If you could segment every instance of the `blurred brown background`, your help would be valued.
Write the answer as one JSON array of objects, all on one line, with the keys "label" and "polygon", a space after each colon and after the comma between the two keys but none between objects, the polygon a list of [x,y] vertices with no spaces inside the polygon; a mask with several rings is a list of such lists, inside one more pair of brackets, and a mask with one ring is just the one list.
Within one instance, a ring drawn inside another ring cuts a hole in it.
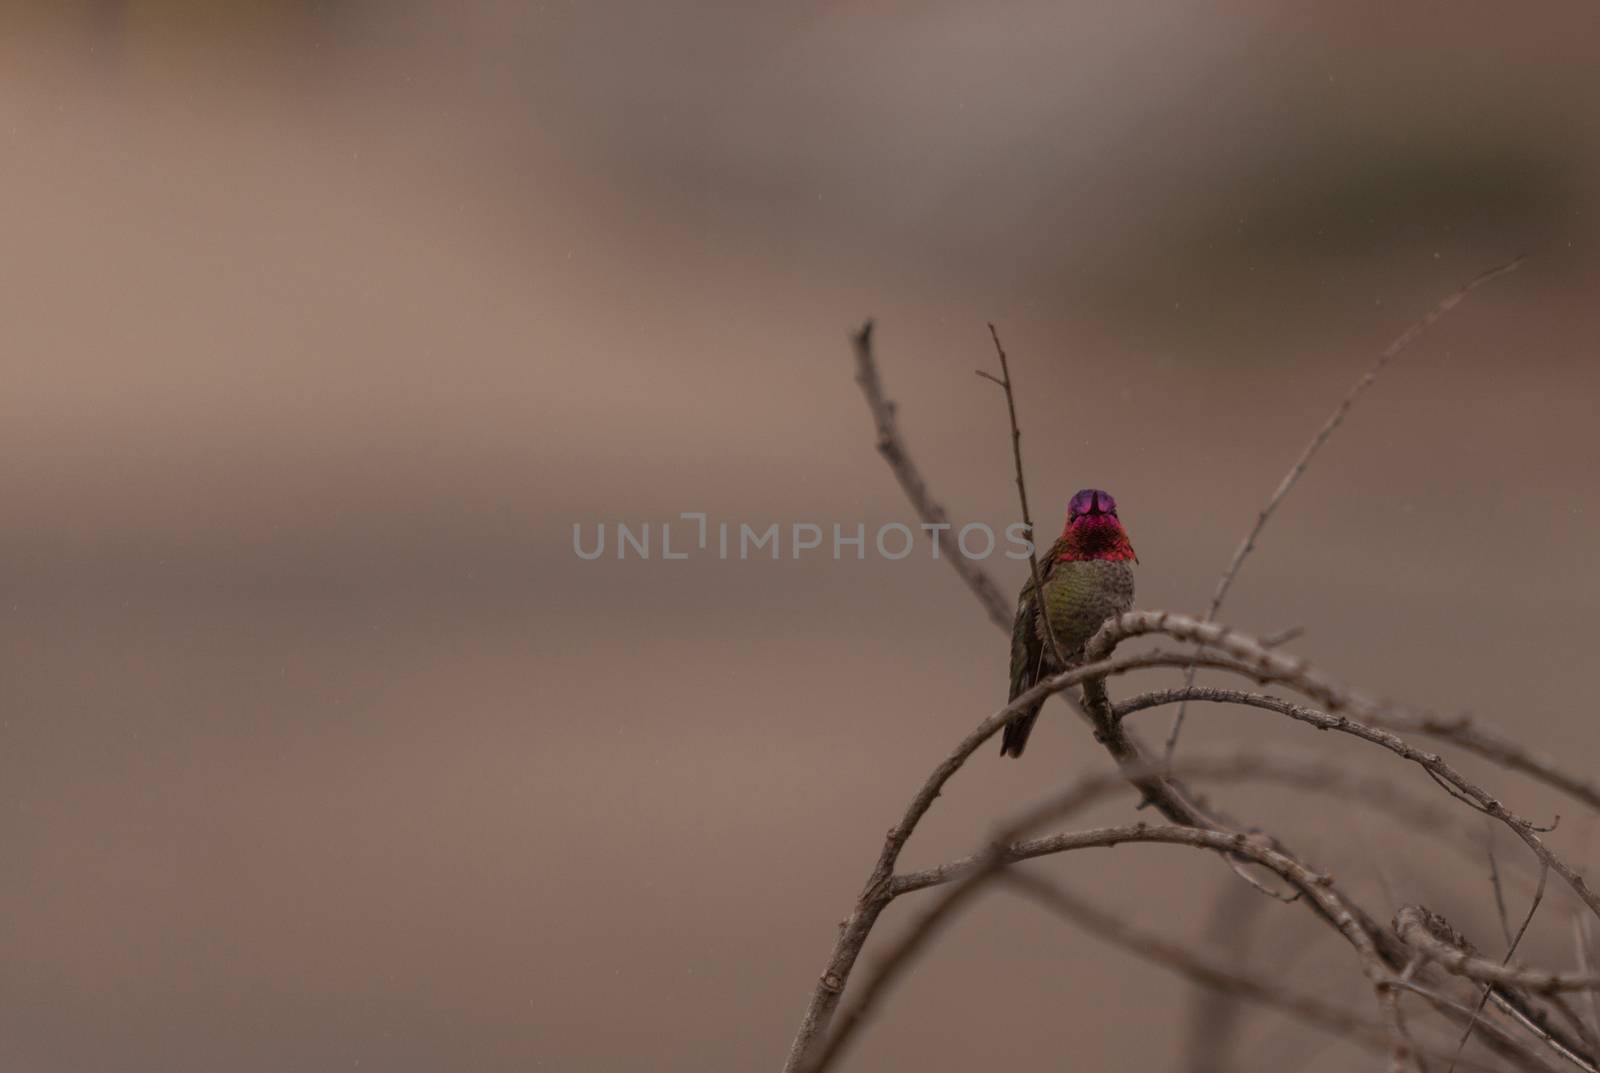
[{"label": "blurred brown background", "polygon": [[[1305,440],[1379,348],[1447,291],[1513,254],[1533,255],[1523,271],[1475,295],[1384,376],[1287,504],[1231,597],[1228,620],[1261,633],[1303,623],[1299,649],[1349,681],[1426,706],[1493,716],[1582,770],[1600,748],[1586,687],[1600,593],[1595,271],[1600,17],[1589,2],[1517,11],[1502,5],[572,4],[61,0],[0,13],[0,326],[0,849],[0,1069],[31,1070],[773,1070],[884,831],[948,744],[1004,700],[1005,643],[942,564],[929,561],[578,561],[571,524],[663,522],[686,510],[753,525],[911,520],[873,445],[845,338],[875,315],[884,373],[921,463],[956,516],[1002,526],[1015,517],[1002,400],[971,371],[992,361],[983,322],[997,321],[1014,356],[1036,510],[1051,530],[1075,487],[1114,489],[1140,555],[1140,605],[1200,611],[1242,530]],[[997,894],[928,958],[851,1057],[851,1069],[1179,1069],[1187,987]],[[1280,791],[1228,789],[1225,800],[1337,872],[1378,916],[1421,898],[1487,939],[1497,933],[1486,875],[1390,833],[1379,815],[1344,824]],[[984,752],[956,781],[907,855],[914,866],[969,848],[1000,815],[1101,758],[1058,708],[1020,764]],[[1150,846],[1057,861],[1055,874],[1175,937],[1200,936],[1215,899],[1242,886],[1204,856]],[[1353,958],[1299,908],[1269,904],[1255,928],[1263,966],[1295,949],[1302,980],[1367,1009]],[[1398,761],[1256,716],[1197,711],[1185,747],[1260,739],[1341,754],[1411,780]],[[1241,1068],[1348,1069],[1355,1052],[1262,1015],[1241,1040]],[[1528,942],[1566,964],[1571,906],[1554,894]],[[1574,811],[1529,785],[1495,782],[1523,812]],[[1590,825],[1571,814],[1554,839],[1587,862]]]}]

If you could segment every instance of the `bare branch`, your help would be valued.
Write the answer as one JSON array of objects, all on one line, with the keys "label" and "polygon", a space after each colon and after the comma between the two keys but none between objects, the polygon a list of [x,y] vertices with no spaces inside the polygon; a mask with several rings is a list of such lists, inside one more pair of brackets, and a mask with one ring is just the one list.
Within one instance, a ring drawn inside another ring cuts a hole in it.
[{"label": "bare branch", "polygon": [[1237,876],[1261,894],[1285,904],[1291,904],[1300,900],[1303,895],[1303,891],[1285,892],[1276,890],[1250,873],[1245,863],[1230,855],[1224,855],[1224,860]]},{"label": "bare branch", "polygon": [[[1543,899],[1548,872],[1548,867],[1541,862],[1541,866],[1538,883],[1528,911],[1514,937],[1509,938],[1506,954],[1502,959],[1501,965],[1508,965],[1517,948],[1520,944]],[[1489,999],[1493,989],[1491,985],[1485,987],[1473,1016],[1464,1030],[1457,1047],[1456,1058],[1469,1040],[1485,1004]],[[1494,859],[1491,840],[1490,847],[1491,867]],[[1455,1069],[1456,1061],[1452,1058],[1450,1070]],[[1496,882],[1496,895],[1500,894],[1498,882]]]},{"label": "bare branch", "polygon": [[[996,871],[1012,863],[1076,849],[1137,841],[1183,841],[1184,828],[1134,826],[998,843],[983,852],[916,873],[895,878],[895,895],[938,885],[970,883],[1021,875],[1014,871]],[[1106,775],[1085,778],[1051,803],[1036,808],[1008,831],[1045,822],[1054,808],[1068,813],[1086,805],[1112,782]],[[1504,1001],[1497,991],[1497,1005],[1509,1012],[1539,1039],[1587,1070],[1593,1069],[1577,1050],[1542,1024],[1536,1014]],[[1541,1058],[1529,1052],[1501,1027],[1485,1021],[1478,1026],[1499,1053],[1521,1065],[1541,1069],[1548,1068]],[[1419,985],[1406,983],[1419,962],[1413,955],[1407,975],[1388,977],[1393,985],[1418,992],[1437,1008],[1465,1022],[1473,1016],[1473,1010]],[[1267,840],[1237,832],[1205,832],[1206,839],[1231,839],[1229,853],[1244,839],[1255,847],[1267,847]],[[1392,1023],[1390,1043],[1410,1041],[1398,1037],[1397,1006],[1384,999],[1384,1007]],[[1222,758],[1213,773],[1221,775],[1231,762],[1241,776],[1246,770],[1245,757]],[[1346,904],[1350,915],[1364,931],[1371,931],[1364,914],[1352,903]],[[943,913],[936,913],[929,926],[941,928],[949,921]],[[1342,930],[1347,923],[1324,909],[1324,917]],[[1317,882],[1322,886],[1332,886],[1332,878],[1323,874]],[[1310,889],[1282,871],[1278,872],[1301,889]],[[907,962],[896,958],[894,972],[902,971]],[[919,939],[907,936],[914,945],[927,940],[932,935]],[[1380,949],[1379,956],[1388,964],[1390,958]],[[1438,1057],[1449,1058],[1447,1052],[1435,1052]],[[1142,838],[1139,832],[1159,832]],[[964,904],[970,895],[954,899]],[[1235,854],[1253,860],[1249,854]]]},{"label": "bare branch", "polygon": [[[1190,1073],[1223,1073],[1234,1065],[1229,1058],[1238,1038],[1245,1001],[1254,998],[1247,990],[1227,985],[1233,981],[1213,983],[1190,974],[1190,978],[1200,985],[1193,990],[1188,1018],[1187,1041],[1182,1050]],[[1205,932],[1209,945],[1219,945],[1229,950],[1239,966],[1232,975],[1243,978],[1243,963],[1265,902],[1255,898],[1243,897],[1230,884],[1214,900]],[[1082,913],[1073,913],[1076,901],[1056,886],[1042,883],[1038,899],[1074,921],[1088,925]],[[1132,929],[1124,923],[1107,921],[1103,924],[1120,927],[1132,938]],[[1012,878],[1035,878],[1019,870],[1013,870]],[[1189,953],[1173,944],[1167,944],[1173,953]],[[1150,939],[1157,952],[1164,948],[1159,940]],[[1137,953],[1142,953],[1137,943],[1130,946]],[[1077,906],[1094,913],[1093,907]]]},{"label": "bare branch", "polygon": [[[1145,761],[1143,748],[1122,725],[1121,709],[1113,710],[1104,688],[1103,677],[1143,667],[1215,667],[1293,686],[1337,712],[1346,707],[1359,713],[1367,725],[1333,726],[1344,716],[1315,713],[1329,723],[1321,728],[1379,733],[1380,720],[1432,720],[1370,701],[1333,684],[1298,661],[1272,655],[1267,646],[1219,628],[1201,630],[1195,620],[1161,614],[1159,628],[1125,615],[1097,636],[1083,667],[1050,678],[982,722],[931,775],[889,836],[851,917],[843,925],[827,970],[819,981],[791,1051],[786,1071],[808,1068],[824,1039],[851,970],[878,915],[893,897],[915,887],[902,885],[921,875],[896,876],[893,871],[901,849],[944,785],[978,745],[1019,715],[1018,708],[1078,683],[1083,686],[1088,717],[1097,738],[1119,764],[1122,780],[1104,776],[1103,793],[1130,782],[1167,818],[1188,828],[1173,828],[1200,839],[1195,848],[1211,848],[1230,858],[1256,859],[1252,854],[1221,846],[1220,839],[1245,838],[1202,809],[1164,766],[1159,772]],[[872,351],[870,324],[856,338],[857,376],[878,428],[878,446],[920,516],[935,533],[948,558],[999,629],[1009,629],[1014,612],[982,567],[960,555],[944,509],[933,499],[908,454],[897,427],[893,403],[884,396]],[[1395,935],[1373,923],[1358,907],[1348,903],[1342,917],[1303,878],[1288,880],[1324,918],[1361,949],[1345,927],[1349,921],[1366,938],[1375,960],[1364,958],[1390,1027],[1392,1068],[1402,1068],[1411,1049],[1403,1030],[1397,987],[1383,983],[1415,956]],[[1549,867],[1557,871],[1595,909],[1581,879],[1543,847],[1535,827],[1465,781],[1437,757],[1421,753],[1389,734],[1394,743],[1377,742],[1422,766],[1427,773],[1489,815],[1510,826]],[[1540,757],[1528,757],[1515,742],[1497,741],[1463,725],[1446,732],[1463,734],[1462,748],[1500,751],[1508,766],[1538,769],[1543,762],[1550,769],[1543,777],[1555,784],[1562,775]],[[1123,638],[1158,631],[1200,645],[1202,651],[1176,654],[1157,651],[1134,657],[1111,657],[1112,648]],[[1019,492],[1026,521],[1031,527],[1021,469],[1019,434],[1005,353],[991,325],[1004,379],[982,374],[1007,391]],[[1500,1053],[1523,1063],[1528,1057],[1490,1021],[1483,1028]],[[1413,337],[1473,288],[1514,265],[1473,282],[1414,327]],[[1600,790],[1569,776],[1572,785],[1561,787],[1591,804],[1600,801]],[[1292,860],[1285,850],[1263,835],[1250,841]],[[1227,585],[1220,585],[1215,613]],[[826,1040],[831,1048],[839,1037],[837,1032]],[[1395,353],[1411,340],[1402,336]],[[1439,1009],[1443,998],[1428,996]],[[1269,507],[1288,490],[1284,486]]]},{"label": "bare branch", "polygon": [[[1579,970],[1583,974],[1592,974],[1589,951],[1590,947],[1590,932],[1589,917],[1577,913],[1574,917],[1574,942]],[[1600,1001],[1592,990],[1585,995],[1589,1016],[1588,1024],[1584,1027],[1586,1035],[1592,1039],[1600,1035]]]},{"label": "bare branch", "polygon": [[1507,948],[1507,952],[1502,960],[1503,964],[1508,963],[1520,945],[1538,909],[1542,903],[1549,869],[1542,862],[1539,878],[1534,895],[1526,915]]},{"label": "bare branch", "polygon": [[[1491,885],[1496,905],[1497,915],[1508,949],[1514,942],[1509,921],[1509,917],[1494,847],[1494,826],[1486,817],[1485,848],[1489,864]],[[1542,870],[1540,889],[1542,893],[1544,873]]]},{"label": "bare branch", "polygon": [[[1086,933],[1128,951],[1145,960],[1186,977],[1207,993],[1247,1001],[1279,1012],[1371,1050],[1387,1053],[1392,1045],[1388,1027],[1312,996],[1294,991],[1279,978],[1254,975],[1240,965],[1230,963],[1143,930],[1036,873],[1012,869],[1003,874],[1004,882],[1051,912],[1080,927]],[[1265,905],[1257,899],[1230,899],[1230,904],[1241,906]],[[1461,1068],[1487,1070],[1494,1067],[1465,1065]],[[1448,1059],[1446,1052],[1430,1051],[1430,1055]],[[1216,1034],[1209,1024],[1205,1036]],[[1193,1058],[1193,1046],[1185,1050]]]},{"label": "bare branch", "polygon": [[[1004,390],[1010,424],[1012,448],[1014,459],[1015,477],[1028,544],[1028,556],[1032,583],[1036,601],[1043,608],[1044,593],[1036,551],[1035,529],[1029,508],[1020,447],[1021,434],[1016,414],[1014,393],[1007,355],[1000,341],[994,324],[989,322],[988,327],[1001,365],[1002,377],[998,379],[979,369],[978,375],[998,384]],[[1067,661],[1056,636],[1048,614],[1040,612],[1039,619],[1043,623],[1051,652],[1057,667],[1067,667]]]},{"label": "bare branch", "polygon": [[1395,918],[1395,928],[1402,940],[1451,972],[1480,982],[1507,986],[1536,994],[1552,994],[1557,992],[1600,989],[1600,976],[1587,973],[1557,973],[1517,967],[1483,958],[1470,950],[1461,937],[1442,917],[1420,906],[1401,907]]},{"label": "bare branch", "polygon": [[[1508,1031],[1490,1020],[1478,1021],[1478,1033],[1496,1052],[1526,1068],[1549,1070],[1556,1067],[1524,1044]],[[1594,1073],[1594,1067],[1562,1040],[1520,1011],[1508,1010],[1518,1025],[1548,1047],[1586,1073]],[[1402,974],[1395,984],[1400,989],[1426,998],[1437,1011],[1464,1023],[1473,1015],[1470,1007],[1411,980],[1408,975]],[[1419,957],[1416,976],[1427,968]],[[1506,1008],[1496,992],[1496,1007]]]},{"label": "bare branch", "polygon": [[1263,646],[1269,648],[1276,648],[1289,644],[1303,636],[1306,632],[1305,626],[1295,625],[1269,635],[1264,636],[1260,639]]},{"label": "bare branch", "polygon": [[[1531,1006],[1525,996],[1528,991],[1544,995],[1567,1017],[1571,1013],[1555,991],[1580,989],[1577,984],[1587,981],[1587,991],[1600,987],[1600,980],[1586,974],[1565,976],[1512,968],[1504,961],[1498,964],[1478,956],[1476,949],[1445,918],[1420,906],[1405,906],[1396,914],[1395,925],[1403,940],[1450,972],[1488,984],[1484,994],[1544,1043],[1587,1073],[1600,1071],[1594,1060],[1582,1052],[1584,1044],[1565,1038],[1549,1022],[1543,1012]],[[1516,939],[1520,939],[1540,901],[1542,886]]]},{"label": "bare branch", "polygon": [[[1480,1021],[1477,1032],[1498,1053],[1523,1065],[1547,1070],[1555,1068],[1540,1055],[1531,1051],[1506,1029],[1490,1021]],[[1509,1007],[1503,1000],[1501,992],[1494,992],[1496,1006],[1510,1014],[1519,1026],[1562,1057],[1577,1065],[1587,1073],[1594,1073],[1594,1067],[1581,1055],[1569,1047],[1565,1041],[1550,1032],[1537,1020],[1529,1017],[1525,1011]],[[1453,1017],[1464,1024],[1473,1016],[1473,1009],[1414,981],[1404,972],[1397,980],[1397,987],[1425,998],[1442,1014]],[[1416,975],[1422,975],[1425,959],[1419,957],[1415,966]]]},{"label": "bare branch", "polygon": [[[933,773],[913,800],[902,823],[891,831],[882,856],[836,944],[829,966],[818,982],[791,1052],[791,1070],[797,1067],[810,1046],[826,1028],[866,936],[886,902],[895,859],[912,830],[945,783],[980,744],[1020,714],[1026,704],[1082,683],[1096,737],[1118,762],[1124,777],[1173,822],[1213,832],[1222,827],[1193,803],[1174,778],[1154,770],[1104,698],[1103,678],[1145,666],[1207,666],[1245,672],[1262,681],[1280,681],[1328,704],[1333,710],[1348,709],[1363,715],[1393,715],[1396,710],[1361,697],[1310,668],[1304,660],[1280,655],[1225,627],[1166,612],[1132,612],[1110,621],[1086,647],[1088,663],[1043,681],[980,724]],[[1572,868],[1543,845],[1536,827],[1456,772],[1436,754],[1423,753],[1392,734],[1341,715],[1331,715],[1262,695],[1240,694],[1227,699],[1276,711],[1322,729],[1340,730],[1382,746],[1415,763],[1512,830],[1598,913],[1600,901]],[[1205,646],[1200,652],[1177,655],[1157,651],[1130,657],[1104,658],[1120,640],[1149,633],[1160,633]],[[1387,959],[1401,957],[1382,930],[1373,929]]]},{"label": "bare branch", "polygon": [[1595,809],[1600,809],[1600,784],[1577,774],[1561,770],[1553,758],[1527,748],[1503,732],[1484,725],[1470,717],[1450,718],[1427,714],[1383,713],[1373,724],[1399,732],[1421,734],[1451,743],[1508,769],[1520,772],[1563,792],[1575,800]]},{"label": "bare branch", "polygon": [[[1237,705],[1272,711],[1321,730],[1348,733],[1384,747],[1419,764],[1443,789],[1490,819],[1494,818],[1475,798],[1459,789],[1448,779],[1441,777],[1429,754],[1416,750],[1384,729],[1388,726],[1419,722],[1427,717],[1410,716],[1387,709],[1372,713],[1369,722],[1359,722],[1333,715],[1271,695],[1218,687],[1177,687],[1136,695],[1114,706],[1114,718],[1119,721],[1140,711],[1173,703],[1195,701]],[[1195,664],[1260,678],[1259,669],[1212,648],[1215,659],[1205,664]],[[1375,785],[1369,789],[1372,794],[1393,794],[1383,785]],[[1536,831],[1550,830],[1522,820]]]},{"label": "bare branch", "polygon": [[[981,865],[964,873],[917,921],[864,982],[859,998],[839,1016],[834,1032],[823,1045],[814,1064],[807,1066],[807,1073],[822,1073],[842,1052],[880,998],[934,934],[1008,864],[1023,857],[1140,842],[1160,843],[1219,851],[1261,864],[1306,893],[1359,954],[1385,1014],[1393,1024],[1395,1006],[1393,977],[1362,919],[1366,917],[1337,889],[1331,877],[1318,873],[1268,845],[1264,839],[1232,832],[1173,825],[1151,826],[1143,823],[1057,835],[1013,844],[1009,836],[1051,821],[1060,811],[1078,807],[1080,790],[1075,789],[1033,810],[1006,830],[1001,840],[983,856]],[[1402,1071],[1410,1053],[1409,1045],[1396,1027],[1391,1044],[1392,1059]]]},{"label": "bare branch", "polygon": [[868,321],[853,338],[857,369],[857,379],[871,411],[877,432],[877,449],[888,464],[919,517],[933,532],[944,557],[978,599],[994,624],[1009,632],[1013,617],[1013,609],[990,576],[977,562],[962,555],[946,511],[933,497],[911,457],[898,429],[895,404],[886,397],[878,372],[872,345],[872,322]]},{"label": "bare branch", "polygon": [[[806,1055],[826,1030],[860,952],[877,919],[891,897],[890,883],[900,852],[945,785],[975,750],[1036,701],[1092,678],[1153,666],[1187,666],[1196,660],[1218,666],[1216,659],[1203,653],[1176,655],[1159,651],[1085,664],[1042,681],[978,724],[933,771],[913,797],[899,823],[890,830],[869,878],[837,939],[826,969],[817,980],[784,1069],[789,1073],[801,1068]],[[1191,806],[1173,789],[1160,794],[1173,810]],[[1168,783],[1150,772],[1134,783],[1141,788]]]},{"label": "bare branch", "polygon": [[[1374,364],[1355,383],[1301,453],[1260,512],[1219,580],[1204,618],[1206,622],[1214,621],[1235,578],[1271,516],[1307,468],[1312,459],[1343,421],[1356,400],[1374,383],[1387,365],[1430,327],[1463,300],[1468,293],[1517,269],[1524,259],[1520,257],[1483,273],[1440,301],[1433,309],[1411,325],[1383,350]],[[1175,749],[1185,715],[1185,707],[1180,704],[1167,738],[1165,754],[1169,761]],[[1186,675],[1185,686],[1193,686],[1194,676],[1192,671]]]},{"label": "bare branch", "polygon": [[[1397,821],[1432,835],[1450,823],[1452,814],[1378,776],[1355,773],[1320,756],[1280,752],[1238,751],[1188,757],[1173,771],[1152,762],[1146,771],[1093,772],[1082,775],[1074,783],[1076,800],[1085,805],[1102,800],[1126,788],[1128,775],[1167,773],[1205,784],[1255,783],[1288,787],[1307,793],[1320,793],[1382,811]],[[920,871],[900,873],[893,878],[889,892],[895,896],[950,882],[981,864],[982,853]],[[1020,860],[1036,856],[1034,843],[1024,842],[1015,845]]]},{"label": "bare branch", "polygon": [[[885,397],[872,348],[872,325],[870,320],[854,338],[858,381],[869,404],[878,433],[878,450],[895,474],[916,512],[933,528],[946,551],[945,557],[982,603],[992,623],[1009,633],[1014,613],[988,574],[978,564],[961,556],[950,531],[945,511],[932,497],[911,458],[896,424],[894,404]],[[1145,800],[1173,822],[1212,826],[1212,820],[1171,780],[1148,775],[1138,786]],[[1103,688],[1096,681],[1093,699],[1099,702],[1096,715],[1091,716],[1107,750],[1124,767],[1143,768],[1143,750],[1138,742],[1110,720]],[[817,1026],[812,1019],[818,997],[826,994],[832,977],[825,973],[819,982],[813,1005],[795,1042],[796,1049],[815,1037]],[[791,1068],[799,1051],[791,1049]]]},{"label": "bare branch", "polygon": [[[1373,723],[1394,718],[1399,709],[1370,700],[1311,669],[1305,660],[1282,657],[1228,628],[1165,612],[1131,612],[1111,622],[1086,647],[1090,659],[1126,637],[1155,632],[1216,647],[1246,666],[1260,682],[1279,681],[1327,704],[1331,711],[1349,710],[1358,714],[1363,721],[1310,709],[1274,697],[1224,690],[1168,690],[1158,694],[1172,700],[1189,698],[1215,700],[1271,710],[1321,729],[1344,732],[1381,746],[1419,765],[1434,779],[1464,801],[1508,827],[1600,917],[1600,899],[1577,872],[1539,839],[1543,829],[1506,808],[1498,799],[1465,778],[1437,754],[1425,753]],[[1421,718],[1401,712],[1403,718]]]}]

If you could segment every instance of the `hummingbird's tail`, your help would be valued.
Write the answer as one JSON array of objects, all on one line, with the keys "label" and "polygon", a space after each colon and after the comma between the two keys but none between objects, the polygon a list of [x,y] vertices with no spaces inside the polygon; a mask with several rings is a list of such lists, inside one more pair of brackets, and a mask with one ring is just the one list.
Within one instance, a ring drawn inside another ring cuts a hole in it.
[{"label": "hummingbird's tail", "polygon": [[1031,705],[1019,718],[1003,727],[1001,756],[1021,757],[1023,751],[1034,724],[1044,704],[1044,698]]}]

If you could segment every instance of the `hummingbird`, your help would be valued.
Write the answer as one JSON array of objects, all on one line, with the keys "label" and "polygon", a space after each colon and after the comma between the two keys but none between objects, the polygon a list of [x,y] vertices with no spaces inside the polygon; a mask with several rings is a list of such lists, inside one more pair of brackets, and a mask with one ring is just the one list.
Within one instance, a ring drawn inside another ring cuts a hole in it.
[{"label": "hummingbird", "polygon": [[[1084,646],[1107,620],[1131,609],[1134,595],[1133,564],[1138,561],[1119,518],[1115,498],[1101,489],[1082,489],[1070,498],[1063,535],[1038,559],[1043,600],[1038,599],[1031,575],[1020,592],[1012,636],[1009,701],[1014,699],[1041,681],[1082,662]],[[1020,757],[1043,703],[1041,699],[1003,729],[1001,755]],[[1067,665],[1058,665],[1051,649],[1045,615]]]}]

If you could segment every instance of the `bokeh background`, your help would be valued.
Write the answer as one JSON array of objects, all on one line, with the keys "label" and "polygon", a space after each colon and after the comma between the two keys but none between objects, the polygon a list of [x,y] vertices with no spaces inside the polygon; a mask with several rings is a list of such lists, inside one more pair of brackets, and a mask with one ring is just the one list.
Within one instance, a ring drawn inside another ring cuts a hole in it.
[{"label": "bokeh background", "polygon": [[[1389,339],[1462,281],[1519,253],[1526,268],[1472,297],[1384,375],[1282,510],[1231,597],[1227,619],[1260,633],[1303,624],[1296,650],[1379,694],[1496,719],[1581,770],[1600,752],[1589,687],[1600,594],[1595,268],[1600,16],[1592,4],[697,4],[367,0],[60,0],[0,7],[0,849],[0,1069],[37,1071],[774,1069],[886,827],[947,746],[1005,699],[1005,642],[941,562],[577,559],[571,526],[671,521],[683,510],[756,525],[910,522],[853,383],[847,333],[876,316],[883,372],[919,461],[958,520],[1013,521],[1009,448],[984,322],[997,322],[1014,357],[1035,509],[1051,529],[1075,487],[1112,488],[1140,553],[1140,605],[1199,611],[1257,506],[1340,395]],[[1191,991],[1181,983],[998,893],[964,920],[893,997],[849,1069],[1184,1069]],[[1354,809],[1232,787],[1218,794],[1339,874],[1378,916],[1421,899],[1488,941],[1498,932],[1486,873]],[[1059,707],[1019,764],[983,752],[954,783],[907,854],[914,866],[969,849],[1001,815],[1104,760]],[[1196,940],[1240,883],[1203,855],[1150,846],[1058,861],[1052,874],[1168,935]],[[1300,908],[1270,904],[1250,915],[1250,957],[1365,1011],[1354,959]],[[1252,715],[1193,712],[1185,749],[1270,740],[1422,782],[1392,758]],[[1250,1016],[1237,1069],[1349,1069],[1356,1052],[1268,1015]],[[1528,814],[1567,813],[1556,843],[1587,862],[1590,823],[1534,786],[1499,776],[1494,785]],[[1569,962],[1572,906],[1553,890],[1527,949]],[[1008,589],[1026,570],[994,563]]]}]

